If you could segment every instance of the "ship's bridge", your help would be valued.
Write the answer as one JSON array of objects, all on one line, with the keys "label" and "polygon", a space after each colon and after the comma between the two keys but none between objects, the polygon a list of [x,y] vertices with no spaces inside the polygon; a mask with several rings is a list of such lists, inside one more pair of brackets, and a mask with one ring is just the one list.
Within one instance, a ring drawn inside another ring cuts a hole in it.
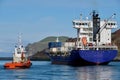
[{"label": "ship's bridge", "polygon": [[80,38],[85,37],[87,37],[87,41],[89,42],[93,41],[93,26],[91,25],[93,25],[92,21],[88,20],[83,21],[85,20],[80,21],[82,20],[74,20],[73,22],[73,26],[75,29],[79,29],[80,31],[79,36]]},{"label": "ship's bridge", "polygon": [[93,21],[88,21],[87,19],[87,21],[75,20],[73,22],[73,27],[76,28],[88,28],[92,26],[90,26],[92,22]]},{"label": "ship's bridge", "polygon": [[[115,21],[108,21],[106,27],[108,29],[117,28],[117,22]],[[105,21],[101,21],[101,25],[105,24],[107,22]]]}]

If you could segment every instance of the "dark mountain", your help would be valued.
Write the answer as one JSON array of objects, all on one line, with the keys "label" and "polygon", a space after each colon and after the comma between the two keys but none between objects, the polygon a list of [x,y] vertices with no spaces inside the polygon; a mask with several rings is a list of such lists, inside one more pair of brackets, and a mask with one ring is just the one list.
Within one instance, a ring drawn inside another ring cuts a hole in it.
[{"label": "dark mountain", "polygon": [[118,30],[113,33],[112,34],[112,43],[116,44],[118,47],[118,53],[119,53],[117,57],[115,58],[120,60],[120,29]]},{"label": "dark mountain", "polygon": [[117,44],[120,50],[120,29],[118,30],[113,33],[112,34],[112,42],[116,44],[116,46]]}]

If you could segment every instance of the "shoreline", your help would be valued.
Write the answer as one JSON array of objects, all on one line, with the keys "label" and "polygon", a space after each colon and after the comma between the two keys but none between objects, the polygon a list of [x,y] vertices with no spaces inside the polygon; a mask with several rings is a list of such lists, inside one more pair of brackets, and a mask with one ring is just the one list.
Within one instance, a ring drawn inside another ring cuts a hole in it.
[{"label": "shoreline", "polygon": [[[47,59],[43,58],[35,58],[37,59],[33,58],[30,58],[31,61],[50,61],[50,59],[49,59],[45,58]],[[12,60],[12,57],[0,57],[0,60]]]},{"label": "shoreline", "polygon": [[[43,58],[35,58],[37,59],[33,58],[30,58],[31,61],[50,61],[50,59],[46,58],[47,59]],[[0,60],[12,60],[12,57],[0,57]],[[120,62],[120,60],[111,60],[114,62]]]}]

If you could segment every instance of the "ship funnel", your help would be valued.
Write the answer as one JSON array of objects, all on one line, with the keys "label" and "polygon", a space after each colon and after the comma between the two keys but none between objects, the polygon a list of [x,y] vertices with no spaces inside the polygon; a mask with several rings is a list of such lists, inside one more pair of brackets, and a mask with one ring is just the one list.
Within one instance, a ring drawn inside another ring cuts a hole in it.
[{"label": "ship funnel", "polygon": [[93,41],[96,41],[96,34],[99,32],[100,28],[100,18],[98,12],[97,14],[95,10],[94,10],[92,15],[93,25]]}]

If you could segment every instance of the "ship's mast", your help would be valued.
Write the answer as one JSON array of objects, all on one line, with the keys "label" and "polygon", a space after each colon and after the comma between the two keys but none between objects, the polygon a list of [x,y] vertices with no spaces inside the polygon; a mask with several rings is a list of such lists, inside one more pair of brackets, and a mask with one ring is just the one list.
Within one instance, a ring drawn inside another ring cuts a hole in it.
[{"label": "ship's mast", "polygon": [[18,47],[21,48],[22,46],[21,34],[19,34],[18,39]]}]

